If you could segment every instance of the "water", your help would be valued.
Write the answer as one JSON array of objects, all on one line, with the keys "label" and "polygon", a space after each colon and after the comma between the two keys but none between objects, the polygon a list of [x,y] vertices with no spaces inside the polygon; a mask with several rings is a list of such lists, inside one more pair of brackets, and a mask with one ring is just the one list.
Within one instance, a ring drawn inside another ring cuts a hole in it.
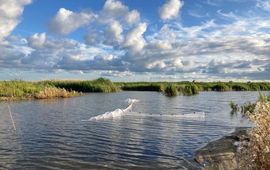
[{"label": "water", "polygon": [[[195,96],[180,96],[173,98],[169,98],[159,93],[151,92],[119,92],[121,93],[101,94],[91,94],[80,97],[67,99],[24,101],[10,103],[17,129],[15,133],[8,112],[7,103],[0,103],[0,169],[131,169],[135,168],[148,169],[160,169],[164,168],[179,169],[186,167],[184,159],[192,160],[194,155],[194,151],[210,141],[220,137],[230,132],[237,126],[249,126],[249,123],[241,117],[232,117],[230,114],[229,102],[234,101],[240,104],[249,101],[256,101],[258,94],[257,92],[203,92]],[[113,120],[95,121],[85,122],[81,121],[100,114],[120,108],[124,108],[128,105],[124,100],[128,98],[133,98],[141,101],[134,105],[134,113]],[[178,117],[173,115],[194,112],[206,112],[205,120]],[[154,116],[143,116],[146,114]]]}]

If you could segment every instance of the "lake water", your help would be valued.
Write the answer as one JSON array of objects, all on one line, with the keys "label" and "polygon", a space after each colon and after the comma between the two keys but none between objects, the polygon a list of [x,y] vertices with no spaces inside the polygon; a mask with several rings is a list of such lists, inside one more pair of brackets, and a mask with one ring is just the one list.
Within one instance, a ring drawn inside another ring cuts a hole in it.
[{"label": "lake water", "polygon": [[[79,97],[66,99],[48,100],[23,101],[10,103],[10,105],[16,125],[17,131],[14,132],[11,120],[8,112],[7,103],[0,103],[0,169],[136,169],[163,169],[161,168],[179,169],[184,168],[185,164],[183,159],[192,160],[194,155],[194,151],[206,144],[210,141],[220,137],[230,132],[237,126],[249,126],[248,122],[239,116],[237,117],[230,115],[229,101],[233,101],[239,104],[250,101],[255,101],[258,96],[258,92],[202,92],[198,95],[194,96],[178,96],[173,98],[169,98],[159,93],[153,92],[118,92],[120,93],[100,94],[89,94]],[[128,98],[140,99],[140,103],[136,103],[132,113],[117,119],[112,119],[100,121],[80,121],[119,108],[125,108],[127,105],[124,100]],[[206,119],[182,118],[174,115],[195,112],[206,112]]]}]

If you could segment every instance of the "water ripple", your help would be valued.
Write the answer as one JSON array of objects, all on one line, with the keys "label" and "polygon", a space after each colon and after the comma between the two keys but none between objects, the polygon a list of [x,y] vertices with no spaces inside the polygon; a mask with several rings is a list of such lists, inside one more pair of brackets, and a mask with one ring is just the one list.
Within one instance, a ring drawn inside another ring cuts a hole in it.
[{"label": "water ripple", "polygon": [[[249,126],[248,122],[244,121],[239,117],[231,117],[229,114],[230,109],[228,104],[231,100],[240,103],[257,100],[257,93],[253,92],[242,92],[238,93],[232,92],[225,93],[207,92],[192,97],[180,96],[170,99],[158,93],[148,92],[120,92],[122,93],[104,94],[91,94],[76,98],[48,101],[34,101],[16,102],[11,104],[11,108],[14,113],[14,117],[17,128],[17,132],[13,131],[12,125],[9,119],[5,103],[0,103],[0,169],[92,169],[185,169],[187,163],[184,158],[191,160],[193,156],[194,151],[206,143],[223,135],[231,131],[237,126]],[[82,122],[81,120],[113,110],[126,107],[124,101],[127,97],[139,99],[141,102],[135,105],[135,112],[117,119],[93,122]],[[205,112],[206,116],[205,120],[178,118],[174,115],[194,112]],[[143,114],[150,114],[144,117]]]}]

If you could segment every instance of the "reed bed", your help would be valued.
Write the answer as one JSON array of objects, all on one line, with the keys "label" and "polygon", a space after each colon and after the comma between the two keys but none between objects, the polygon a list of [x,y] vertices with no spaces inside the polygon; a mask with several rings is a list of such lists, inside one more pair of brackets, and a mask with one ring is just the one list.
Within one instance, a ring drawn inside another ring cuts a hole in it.
[{"label": "reed bed", "polygon": [[41,91],[40,91],[34,95],[34,98],[38,99],[42,99],[59,98],[67,98],[77,96],[81,93],[79,93],[75,91],[68,91],[64,89],[57,88],[51,87],[46,87]]},{"label": "reed bed", "polygon": [[240,142],[239,152],[238,153],[239,169],[256,170],[263,170],[270,169],[270,111],[270,92],[267,96],[260,92],[259,98],[256,103],[247,103],[241,106],[232,102],[230,104],[233,114],[237,113],[240,111],[243,116],[247,118],[254,123],[254,127],[248,131],[247,137]]},{"label": "reed bed", "polygon": [[249,112],[245,113],[246,117],[254,123],[255,127],[250,130],[248,134],[249,141],[246,145],[242,144],[242,148],[240,152],[240,168],[245,169],[252,169],[265,170],[270,169],[270,114],[270,103],[269,101],[265,101],[263,102],[258,102],[253,112]]},{"label": "reed bed", "polygon": [[64,89],[62,89],[56,88],[47,84],[42,83],[38,82],[15,81],[1,81],[0,84],[0,100],[12,100],[31,99],[35,98],[38,99],[53,98],[60,97],[64,98],[65,97],[70,97],[79,95],[80,94],[74,91],[68,91]]},{"label": "reed bed", "polygon": [[57,88],[61,88],[65,89],[69,91],[86,92],[99,92],[106,93],[115,92],[119,91],[119,88],[112,82],[108,79],[100,78],[95,80],[89,81],[56,81],[45,81],[41,83],[56,87]]},{"label": "reed bed", "polygon": [[[68,80],[64,81],[60,80],[45,81],[37,82],[15,81],[0,81],[0,100],[18,99],[27,98],[32,98],[38,94],[41,96],[62,96],[72,96],[73,93],[76,96],[74,92],[85,92],[83,93],[94,92],[107,93],[116,92],[121,90],[126,91],[153,91],[160,92],[170,97],[177,95],[184,95],[189,96],[198,94],[201,91],[216,91],[220,92],[233,91],[270,91],[270,83],[266,82],[245,82],[247,83],[239,82],[194,82],[196,81],[190,82],[186,81],[180,82],[119,82],[113,82],[108,79],[102,78],[98,78],[100,79],[82,81]],[[48,90],[50,88],[54,88],[61,89],[63,90],[58,90],[52,89]],[[48,95],[44,95],[45,91],[49,93]],[[51,95],[53,92],[60,94]],[[66,92],[63,91],[65,88]]]}]

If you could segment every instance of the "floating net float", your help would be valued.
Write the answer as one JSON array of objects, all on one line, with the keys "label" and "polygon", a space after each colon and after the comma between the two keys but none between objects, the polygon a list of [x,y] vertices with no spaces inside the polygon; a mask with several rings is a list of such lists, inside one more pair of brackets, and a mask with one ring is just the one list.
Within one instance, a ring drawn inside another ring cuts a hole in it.
[{"label": "floating net float", "polygon": [[196,112],[185,114],[153,114],[136,112],[132,112],[132,109],[134,104],[139,102],[139,100],[135,99],[128,99],[124,100],[128,103],[128,107],[127,107],[123,109],[119,109],[119,108],[113,111],[104,113],[104,114],[99,115],[92,117],[87,120],[81,120],[84,121],[94,121],[105,120],[110,119],[117,118],[121,117],[125,115],[137,116],[148,117],[167,117],[182,118],[201,119],[205,119],[205,112]]},{"label": "floating net float", "polygon": [[177,118],[181,118],[196,119],[205,119],[206,115],[206,113],[204,112],[192,112],[194,113],[178,114],[158,114],[144,113],[140,113],[136,114],[136,116],[147,117],[157,117],[172,118],[170,117]]}]

